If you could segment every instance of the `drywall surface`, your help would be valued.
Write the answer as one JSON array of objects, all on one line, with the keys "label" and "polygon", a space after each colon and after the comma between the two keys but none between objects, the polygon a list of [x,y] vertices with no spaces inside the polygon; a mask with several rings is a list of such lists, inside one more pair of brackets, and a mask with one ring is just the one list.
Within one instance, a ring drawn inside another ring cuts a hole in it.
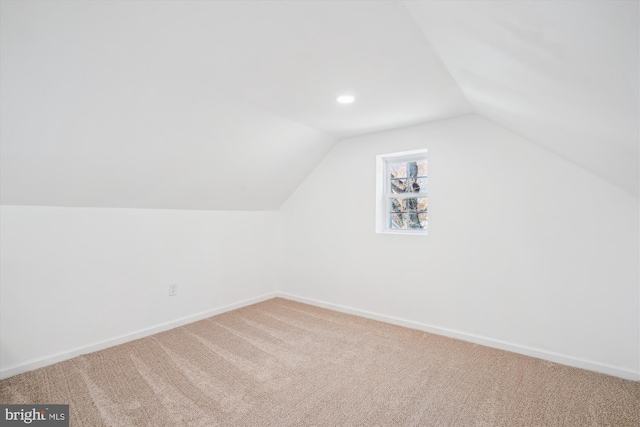
[{"label": "drywall surface", "polygon": [[[468,113],[472,107],[405,8],[397,2],[269,1],[0,1],[0,202],[6,205],[224,210],[276,210],[331,148],[337,135],[359,134]],[[335,104],[336,96],[347,93],[364,96],[358,108]]]},{"label": "drywall surface", "polygon": [[[282,292],[297,296],[452,331],[530,349],[613,369],[628,377],[636,377],[639,370],[639,307],[638,198],[480,117],[476,115],[341,140],[283,206],[284,256]],[[429,149],[429,236],[375,234],[375,155],[423,148]]]},{"label": "drywall surface", "polygon": [[[276,288],[279,217],[278,212],[232,212],[36,207],[1,206],[0,341],[0,371],[10,371],[23,365],[33,369],[33,362],[41,359],[55,361],[57,356],[119,337],[270,293]],[[178,283],[177,296],[168,296],[169,283]]]},{"label": "drywall surface", "polygon": [[637,197],[639,193],[640,173],[640,32],[640,1],[476,1],[409,1],[403,2],[422,29],[436,51],[478,114],[482,115],[624,189]]}]

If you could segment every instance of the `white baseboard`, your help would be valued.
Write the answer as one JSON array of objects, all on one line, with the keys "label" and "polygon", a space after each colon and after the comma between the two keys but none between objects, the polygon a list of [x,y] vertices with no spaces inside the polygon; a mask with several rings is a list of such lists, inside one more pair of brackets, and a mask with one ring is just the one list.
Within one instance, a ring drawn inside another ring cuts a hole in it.
[{"label": "white baseboard", "polygon": [[392,316],[384,315],[337,304],[298,296],[283,292],[276,292],[277,296],[299,302],[380,321],[458,339],[469,342],[533,357],[561,364],[597,372],[630,380],[640,381],[640,373],[602,363],[590,361],[518,344],[508,342],[487,337],[434,326],[408,320]]},{"label": "white baseboard", "polygon": [[0,370],[0,379],[4,379],[15,375],[43,367],[79,356],[148,336],[226,312],[270,299],[275,297],[279,297],[380,321],[449,337],[546,360],[570,366],[602,373],[630,380],[640,381],[640,373],[606,364],[590,361],[482,336],[429,325],[400,318],[371,312],[328,302],[302,297],[284,292],[273,292],[267,294],[171,321],[106,340],[29,361]]},{"label": "white baseboard", "polygon": [[224,306],[177,319],[106,340],[36,359],[29,360],[23,363],[9,367],[0,371],[0,379],[4,379],[22,373],[43,367],[79,356],[85,354],[97,351],[151,335],[184,325],[216,315],[260,302],[276,297],[277,293],[273,292],[257,297],[248,299]]}]

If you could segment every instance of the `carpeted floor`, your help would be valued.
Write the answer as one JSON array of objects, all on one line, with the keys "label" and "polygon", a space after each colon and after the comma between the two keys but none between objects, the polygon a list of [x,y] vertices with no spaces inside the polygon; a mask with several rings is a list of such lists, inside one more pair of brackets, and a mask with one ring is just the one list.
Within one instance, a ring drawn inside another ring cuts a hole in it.
[{"label": "carpeted floor", "polygon": [[277,298],[162,333],[0,381],[0,403],[70,403],[71,426],[434,426],[640,426],[640,383],[633,382],[426,333]]}]

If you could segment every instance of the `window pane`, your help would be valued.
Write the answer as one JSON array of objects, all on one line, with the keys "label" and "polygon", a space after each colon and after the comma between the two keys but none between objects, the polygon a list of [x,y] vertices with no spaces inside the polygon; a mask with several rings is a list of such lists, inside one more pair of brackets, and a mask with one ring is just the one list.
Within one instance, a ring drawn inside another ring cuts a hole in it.
[{"label": "window pane", "polygon": [[389,165],[389,167],[390,179],[399,178],[406,178],[407,174],[406,165],[405,161],[401,163],[394,163]]},{"label": "window pane", "polygon": [[391,182],[391,192],[395,194],[407,192],[407,180],[405,179],[392,179]]},{"label": "window pane", "polygon": [[390,208],[391,212],[405,212],[406,210],[406,199],[400,199],[392,198],[390,201]]},{"label": "window pane", "polygon": [[408,162],[407,165],[407,177],[410,178],[414,178],[418,176],[418,169],[417,162]]},{"label": "window pane", "polygon": [[418,162],[418,176],[427,176],[427,161],[426,159]]},{"label": "window pane", "polygon": [[417,210],[418,208],[418,199],[416,198],[407,198],[406,201],[406,205],[405,205],[407,210]]},{"label": "window pane", "polygon": [[425,211],[427,210],[428,200],[427,198],[418,198],[417,201],[417,208],[415,208],[419,211]]},{"label": "window pane", "polygon": [[409,180],[409,191],[415,193],[426,192],[427,179],[425,178],[414,178]]},{"label": "window pane", "polygon": [[427,214],[426,212],[424,213],[419,213],[418,215],[420,226],[420,228],[426,228],[427,224]]},{"label": "window pane", "polygon": [[423,228],[420,223],[419,220],[418,213],[414,211],[408,213],[407,216],[408,221],[407,222],[407,228],[415,229],[418,228]]},{"label": "window pane", "polygon": [[389,226],[393,229],[407,229],[406,214],[404,214],[392,213],[391,218],[391,226]]}]

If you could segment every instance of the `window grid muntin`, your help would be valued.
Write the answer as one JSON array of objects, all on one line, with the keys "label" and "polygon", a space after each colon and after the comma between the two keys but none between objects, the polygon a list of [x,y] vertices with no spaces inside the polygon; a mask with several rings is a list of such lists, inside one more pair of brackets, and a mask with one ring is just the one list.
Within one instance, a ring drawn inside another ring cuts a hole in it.
[{"label": "window grid muntin", "polygon": [[[386,224],[386,228],[395,232],[402,231],[411,233],[412,232],[425,231],[428,223],[428,198],[427,194],[428,176],[428,164],[426,165],[427,171],[426,175],[418,175],[411,177],[408,176],[408,169],[404,177],[391,178],[391,166],[401,163],[409,163],[413,162],[418,163],[422,161],[427,161],[426,155],[411,156],[391,158],[385,159],[384,175],[385,197],[386,205],[385,210]],[[391,208],[392,199],[418,199],[420,198],[427,198],[427,205],[424,210],[406,210],[403,212],[394,212]],[[415,214],[418,218],[418,224],[423,224],[419,219],[421,214],[426,214],[423,227],[408,227],[408,222],[409,214]],[[424,179],[424,192],[421,186],[421,191],[416,193],[409,191],[409,185],[408,181]],[[407,188],[404,192],[398,193],[393,193],[391,187],[392,181],[407,181]],[[405,222],[406,228],[393,228],[393,214],[400,215],[406,218]]]},{"label": "window grid muntin", "polygon": [[[390,198],[406,198],[427,197],[428,189],[428,151],[426,148],[407,151],[376,155],[376,214],[375,229],[376,233],[414,235],[428,235],[428,216],[426,213],[419,215],[427,222],[421,222],[425,228],[405,229],[397,229],[391,228]],[[396,171],[396,177],[402,179],[406,179],[406,162],[415,161],[418,165],[415,178],[424,180],[421,184],[420,192],[416,193],[409,192],[399,193],[394,193],[390,191],[391,171]]]}]

